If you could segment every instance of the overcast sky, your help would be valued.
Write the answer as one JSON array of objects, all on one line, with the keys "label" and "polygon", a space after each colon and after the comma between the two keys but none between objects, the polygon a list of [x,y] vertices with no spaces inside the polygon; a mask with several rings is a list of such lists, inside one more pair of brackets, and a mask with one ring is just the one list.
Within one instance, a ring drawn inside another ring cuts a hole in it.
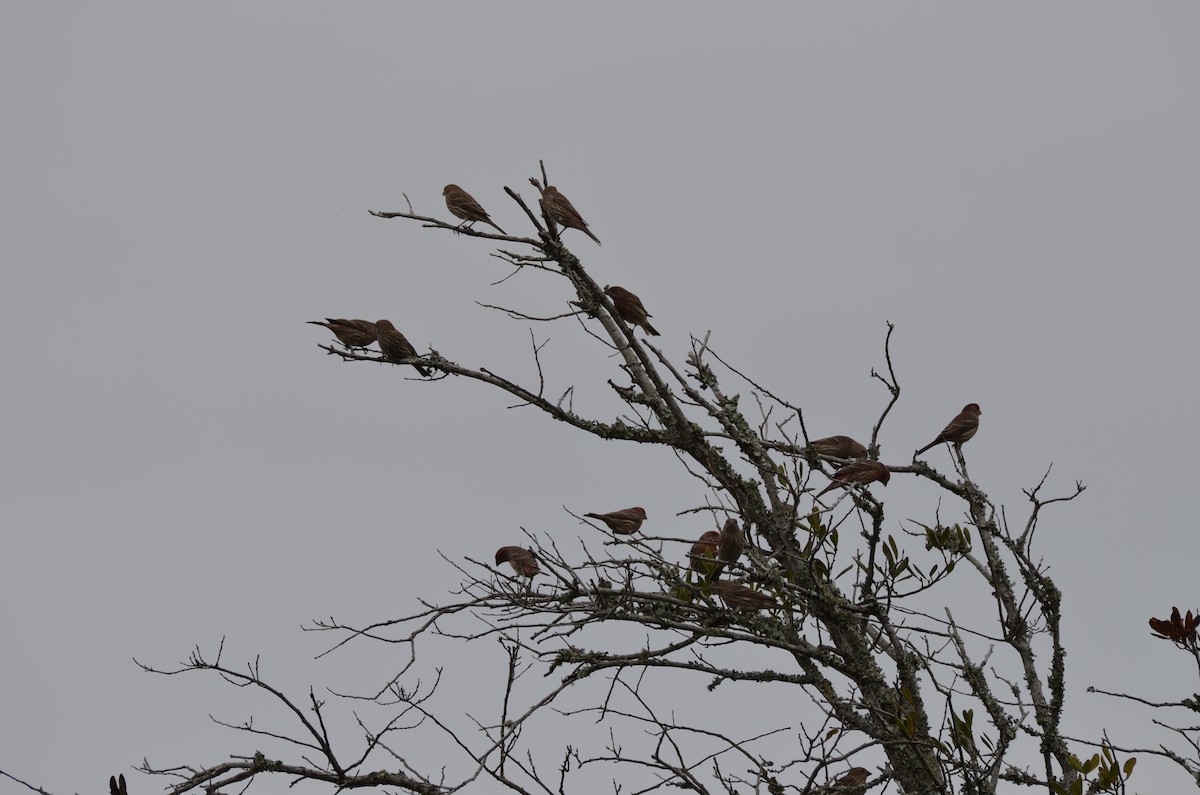
[{"label": "overcast sky", "polygon": [[[1148,714],[1084,692],[1088,684],[1170,700],[1196,691],[1194,665],[1148,634],[1147,617],[1196,604],[1194,473],[1186,461],[1197,447],[1196,267],[1200,253],[1200,53],[1194,4],[820,4],[384,4],[9,3],[0,26],[0,263],[4,355],[0,586],[0,768],[59,794],[101,792],[107,777],[139,763],[217,763],[256,744],[207,722],[269,711],[204,678],[165,680],[139,672],[131,658],[165,667],[224,638],[230,664],[262,655],[264,670],[300,695],[364,668],[387,671],[386,649],[366,646],[314,663],[328,639],[300,633],[302,623],[327,615],[361,623],[418,609],[417,597],[447,602],[457,575],[439,556],[486,558],[525,529],[563,540],[585,532],[564,513],[643,505],[662,534],[700,533],[674,514],[706,498],[666,452],[589,438],[464,378],[418,383],[407,368],[342,363],[315,347],[329,336],[304,321],[325,317],[391,318],[419,349],[536,384],[527,324],[476,306],[480,300],[543,316],[565,311],[564,282],[529,272],[492,287],[507,271],[484,242],[367,214],[406,207],[447,218],[441,186],[460,183],[511,233],[531,231],[503,185],[530,196],[539,158],[605,245],[568,231],[565,239],[598,281],[634,289],[652,312],[665,350],[681,363],[693,333],[804,410],[810,433],[867,436],[888,396],[875,380],[888,320],[902,395],[880,438],[885,462],[906,463],[968,401],[982,404],[982,429],[967,449],[972,474],[993,500],[1023,518],[1027,488],[1053,463],[1048,488],[1064,494],[1080,479],[1088,492],[1047,516],[1036,543],[1065,593],[1072,732],[1153,747]],[[604,383],[620,377],[615,360],[573,321],[536,325],[550,395],[574,385],[576,410],[609,421],[624,408]],[[897,476],[885,494],[892,521],[931,519],[939,495],[926,483]],[[1181,773],[1145,759],[1132,783],[1143,791],[1186,787]],[[136,795],[166,783],[131,774]],[[948,453],[935,448],[929,461],[948,470]],[[27,791],[0,778],[0,795]]]}]

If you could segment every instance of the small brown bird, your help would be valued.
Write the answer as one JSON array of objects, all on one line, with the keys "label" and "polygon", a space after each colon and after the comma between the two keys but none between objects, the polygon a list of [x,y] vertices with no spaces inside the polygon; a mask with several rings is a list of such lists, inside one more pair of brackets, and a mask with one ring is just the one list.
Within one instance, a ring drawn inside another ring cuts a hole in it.
[{"label": "small brown bird", "polygon": [[326,318],[325,322],[319,321],[307,321],[307,323],[323,326],[332,331],[339,341],[347,347],[355,347],[364,348],[376,341],[377,336],[375,324],[369,321],[356,319],[344,319]]},{"label": "small brown bird", "polygon": [[866,768],[854,767],[837,779],[827,788],[821,792],[837,793],[847,795],[857,795],[865,791],[864,785],[868,780],[870,773]]},{"label": "small brown bird", "polygon": [[123,774],[121,774],[118,778],[110,776],[109,784],[110,788],[110,795],[128,795],[126,784]]},{"label": "small brown bird", "polygon": [[715,530],[705,531],[691,547],[689,553],[689,568],[708,577],[716,568],[717,549],[720,533]]},{"label": "small brown bird", "polygon": [[744,552],[746,545],[746,535],[737,520],[731,517],[727,519],[719,534],[718,547],[718,561],[724,565],[730,565],[737,562]]},{"label": "small brown bird", "polygon": [[611,299],[618,314],[625,322],[635,326],[641,326],[648,335],[660,336],[659,332],[648,322],[648,318],[652,316],[645,309],[639,297],[635,294],[619,286],[607,286],[604,291]]},{"label": "small brown bird", "polygon": [[866,457],[868,451],[865,446],[848,436],[842,435],[837,435],[811,441],[809,445],[819,454],[844,459]]},{"label": "small brown bird", "polygon": [[[375,323],[380,348],[386,360],[396,363],[409,363],[405,360],[420,358],[415,349],[403,334],[397,330],[389,320],[381,319]],[[412,364],[423,377],[430,377],[429,370],[416,363]]]},{"label": "small brown bird", "polygon": [[466,226],[470,227],[475,222],[483,222],[493,227],[502,234],[508,234],[491,220],[489,215],[471,195],[457,185],[449,184],[444,187],[443,193],[448,210],[458,218],[464,220]]},{"label": "small brown bird", "polygon": [[951,421],[931,443],[916,451],[914,457],[923,453],[935,446],[942,443],[947,442],[960,446],[972,438],[978,430],[981,411],[979,405],[974,402],[965,406],[961,412]]},{"label": "small brown bird", "polygon": [[614,534],[631,534],[637,531],[643,522],[648,518],[644,509],[640,507],[630,508],[603,514],[591,513],[583,514],[587,517],[598,519],[604,523]]},{"label": "small brown bird", "polygon": [[832,482],[824,489],[816,495],[818,498],[830,490],[850,484],[866,484],[877,481],[882,482],[885,487],[890,479],[890,471],[883,463],[873,460],[856,460],[836,471],[832,476]]},{"label": "small brown bird", "polygon": [[778,608],[782,606],[772,598],[740,583],[729,580],[720,580],[712,584],[712,591],[719,596],[728,608],[743,612],[756,612],[763,609]]},{"label": "small brown bird", "polygon": [[540,570],[536,556],[531,550],[518,546],[503,546],[496,552],[495,563],[499,565],[504,562],[508,562],[517,575],[531,578],[538,574]]},{"label": "small brown bird", "polygon": [[717,565],[713,567],[709,580],[716,581],[723,569],[737,561],[743,553],[746,545],[746,537],[737,520],[731,517],[725,523],[718,535],[717,554]]},{"label": "small brown bird", "polygon": [[553,186],[547,186],[542,193],[541,204],[544,216],[565,228],[573,228],[585,233],[599,245],[601,245],[600,240],[588,229],[588,225],[568,199]]}]

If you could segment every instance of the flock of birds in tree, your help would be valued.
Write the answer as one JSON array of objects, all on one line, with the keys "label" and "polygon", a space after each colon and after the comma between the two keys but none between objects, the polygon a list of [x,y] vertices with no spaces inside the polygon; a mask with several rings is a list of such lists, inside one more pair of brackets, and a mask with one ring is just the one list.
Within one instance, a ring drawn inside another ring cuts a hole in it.
[{"label": "flock of birds in tree", "polygon": [[[708,582],[711,590],[731,609],[750,612],[781,607],[774,599],[732,579],[719,580],[720,574],[739,560],[746,547],[746,535],[737,520],[730,517],[721,529],[707,531],[692,545],[688,555],[690,569]],[[385,362],[412,365],[424,377],[431,377],[411,343],[389,320],[368,321],[359,319],[327,318],[323,321],[307,321],[328,328],[346,348],[365,348],[377,341]],[[819,455],[846,462],[832,474],[830,483],[816,495],[817,499],[833,489],[880,482],[886,487],[892,475],[885,463],[868,458],[868,448],[849,436],[838,435],[812,441],[808,446]],[[555,186],[546,186],[539,201],[544,215],[561,227],[579,230],[601,245],[575,207]],[[453,183],[442,190],[448,210],[467,227],[483,222],[503,234],[507,234],[469,193]],[[978,404],[970,403],[929,444],[915,452],[914,458],[939,444],[949,443],[959,447],[977,433],[981,411]],[[640,326],[647,334],[658,336],[638,295],[616,285],[604,288],[619,316],[632,326]],[[617,536],[636,533],[648,516],[641,506],[601,514],[588,513],[584,516],[598,520]],[[496,566],[507,562],[518,577],[531,579],[541,572],[535,552],[520,546],[503,546],[495,553]]]},{"label": "flock of birds in tree", "polygon": [[[692,545],[687,556],[689,569],[708,583],[711,591],[733,610],[751,612],[782,607],[773,598],[732,579],[719,580],[721,572],[738,562],[746,548],[746,535],[736,518],[728,518],[721,529],[706,531]],[[867,448],[849,436],[838,435],[811,441],[809,447],[820,455],[848,461],[831,476],[831,483],[817,494],[817,499],[832,489],[879,482],[886,486],[890,480],[890,470],[881,462],[867,458]],[[917,451],[914,457],[939,444],[948,443],[960,446],[974,436],[979,427],[980,407],[973,403],[967,405],[929,444]],[[605,513],[587,513],[583,515],[601,521],[614,535],[631,535],[639,530],[648,517],[641,506]],[[531,579],[540,572],[537,556],[532,550],[518,546],[503,546],[496,552],[495,564],[508,563],[517,576]]]},{"label": "flock of birds in tree", "polygon": [[[750,612],[782,607],[771,597],[732,579],[718,579],[722,572],[739,561],[747,545],[745,533],[737,520],[729,517],[721,529],[704,532],[691,546],[688,555],[690,569],[708,582],[712,591],[732,610]],[[327,318],[323,321],[307,321],[328,328],[347,349],[366,348],[377,341],[386,362],[411,365],[425,378],[431,377],[411,343],[389,320],[368,321],[359,319]],[[892,475],[885,464],[868,458],[867,448],[849,436],[838,435],[812,441],[809,445],[818,455],[848,461],[831,476],[831,483],[816,495],[817,499],[832,489],[879,482],[886,486]],[[545,215],[561,227],[581,230],[600,246],[600,242],[571,203],[552,185],[542,192],[541,207]],[[915,457],[939,444],[950,443],[960,447],[977,433],[981,411],[979,405],[971,402],[929,444],[915,452]],[[468,226],[479,221],[507,235],[472,196],[455,184],[446,185],[443,192],[449,211]],[[639,297],[616,285],[604,288],[624,322],[643,328],[647,334],[658,336]],[[616,535],[633,535],[649,517],[641,506],[605,513],[585,513],[586,517],[597,519]],[[520,546],[503,546],[495,553],[496,566],[507,562],[518,577],[531,579],[541,572],[535,552]],[[835,789],[862,786],[870,775],[866,768],[854,767],[832,784]],[[128,795],[124,775],[109,778],[110,795]]]}]

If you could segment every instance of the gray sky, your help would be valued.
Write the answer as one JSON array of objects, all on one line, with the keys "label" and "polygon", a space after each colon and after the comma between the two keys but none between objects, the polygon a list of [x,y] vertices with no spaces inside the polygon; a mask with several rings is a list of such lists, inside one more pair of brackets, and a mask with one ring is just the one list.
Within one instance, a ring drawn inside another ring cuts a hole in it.
[{"label": "gray sky", "polygon": [[[598,280],[635,289],[652,312],[666,350],[682,364],[689,335],[711,330],[713,348],[804,408],[810,433],[867,436],[887,397],[869,373],[880,366],[887,320],[903,394],[881,437],[884,460],[903,464],[968,401],[983,405],[982,430],[967,450],[973,476],[1015,518],[1025,516],[1023,494],[1053,462],[1050,487],[1065,494],[1079,478],[1087,494],[1048,515],[1037,542],[1064,591],[1075,733],[1111,727],[1118,743],[1156,745],[1148,715],[1083,692],[1089,684],[1173,699],[1196,690],[1188,661],[1148,635],[1146,618],[1195,603],[1191,467],[1172,465],[1200,444],[1191,413],[1198,380],[1194,318],[1200,189],[1197,8],[1186,4],[819,5],[553,4],[10,4],[0,27],[0,83],[7,113],[0,129],[0,329],[7,344],[2,402],[0,612],[4,636],[0,766],[59,794],[96,792],[109,775],[139,763],[214,763],[255,745],[207,722],[269,713],[211,680],[164,680],[138,672],[131,657],[166,666],[226,636],[230,663],[263,654],[264,670],[298,692],[387,669],[377,646],[314,663],[325,639],[298,630],[316,616],[364,622],[416,609],[418,595],[446,602],[455,574],[437,555],[487,557],[528,530],[570,540],[581,531],[565,513],[644,504],[662,534],[701,532],[673,516],[706,496],[663,452],[587,438],[464,379],[409,382],[407,369],[339,363],[316,348],[328,335],[303,321],[328,316],[391,317],[418,347],[535,384],[527,324],[476,307],[475,300],[547,315],[565,310],[561,281],[527,273],[492,287],[507,271],[482,242],[369,216],[367,209],[414,209],[446,218],[441,186],[462,184],[512,233],[530,231],[502,186],[530,195],[539,157],[605,245],[568,231],[566,239]],[[573,321],[537,326],[552,395],[574,384],[578,411],[608,420],[623,409],[604,383],[618,367]],[[938,495],[927,484],[897,477],[885,495],[892,521],[931,519]],[[1134,789],[1183,787],[1180,774],[1144,759]],[[160,785],[135,775],[138,795]]]}]

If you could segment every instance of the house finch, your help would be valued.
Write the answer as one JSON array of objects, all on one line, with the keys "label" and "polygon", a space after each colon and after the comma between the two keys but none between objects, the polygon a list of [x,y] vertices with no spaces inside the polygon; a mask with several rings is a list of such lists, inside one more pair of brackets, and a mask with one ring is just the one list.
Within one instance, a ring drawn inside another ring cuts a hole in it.
[{"label": "house finch", "polygon": [[110,776],[109,784],[110,788],[110,795],[128,795],[126,784],[123,774],[121,774],[118,778]]},{"label": "house finch", "polygon": [[728,608],[743,612],[756,612],[763,609],[777,608],[781,607],[774,599],[739,583],[729,580],[721,580],[712,584],[712,591],[719,596]]},{"label": "house finch", "polygon": [[544,216],[565,228],[573,228],[585,233],[599,245],[602,245],[598,238],[588,229],[588,225],[568,199],[564,196],[553,186],[547,186],[542,193],[541,204]]},{"label": "house finch", "polygon": [[700,538],[691,546],[689,553],[689,568],[706,576],[711,575],[716,568],[717,547],[720,534],[717,530],[711,530],[702,534]]},{"label": "house finch", "polygon": [[818,454],[845,459],[867,457],[867,448],[849,436],[836,435],[829,437],[813,440],[809,443],[809,447],[815,449]]},{"label": "house finch", "polygon": [[447,184],[443,192],[448,210],[458,218],[463,219],[468,227],[475,222],[484,222],[496,229],[502,234],[508,234],[491,220],[488,214],[476,200],[464,190],[455,184]]},{"label": "house finch", "polygon": [[746,545],[746,540],[744,532],[736,519],[728,518],[719,534],[718,549],[718,559],[726,563],[734,563],[741,557]]},{"label": "house finch", "polygon": [[974,402],[965,406],[961,412],[951,421],[931,443],[916,451],[914,457],[921,454],[940,443],[947,442],[960,446],[973,437],[978,429],[981,412],[979,405]]},{"label": "house finch", "polygon": [[822,792],[851,794],[856,795],[865,791],[864,785],[868,780],[870,773],[866,768],[854,767],[837,779],[828,787],[821,790]]},{"label": "house finch", "polygon": [[660,335],[647,320],[651,315],[645,309],[639,297],[619,286],[608,286],[604,291],[612,300],[617,313],[625,322],[635,326],[641,326],[647,334],[656,336]]},{"label": "house finch", "polygon": [[369,321],[356,319],[342,319],[326,318],[325,322],[319,321],[307,321],[307,323],[323,326],[332,331],[339,341],[347,347],[355,347],[364,348],[375,342],[377,337],[375,324]]},{"label": "house finch", "polygon": [[496,566],[507,561],[517,575],[532,578],[540,572],[536,556],[531,550],[518,546],[504,546],[497,551],[495,558]]},{"label": "house finch", "polygon": [[583,515],[600,520],[615,534],[631,534],[637,531],[647,516],[645,510],[639,506],[603,514],[589,513]]},{"label": "house finch", "polygon": [[[397,330],[389,320],[381,319],[375,323],[380,348],[386,360],[397,363],[406,362],[406,360],[419,358],[415,349],[403,334]],[[430,372],[419,364],[412,364],[423,377],[430,377]]]},{"label": "house finch", "polygon": [[881,482],[886,486],[890,479],[890,472],[886,466],[879,461],[871,460],[856,460],[836,471],[832,476],[832,482],[824,489],[816,495],[818,498],[833,489],[848,484],[866,484],[877,481]]}]

